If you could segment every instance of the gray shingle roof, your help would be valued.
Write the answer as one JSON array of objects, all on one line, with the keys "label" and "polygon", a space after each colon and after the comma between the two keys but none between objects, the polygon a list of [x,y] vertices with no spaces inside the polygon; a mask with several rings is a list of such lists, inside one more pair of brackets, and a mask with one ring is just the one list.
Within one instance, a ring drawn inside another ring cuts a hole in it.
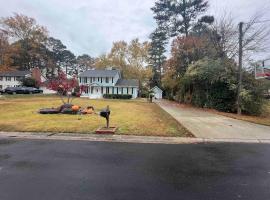
[{"label": "gray shingle roof", "polygon": [[84,72],[83,71],[80,75],[79,73],[79,77],[114,77],[118,72],[119,74],[119,70],[88,70]]},{"label": "gray shingle roof", "polygon": [[116,84],[116,86],[126,86],[135,87],[139,87],[139,81],[135,79],[128,79],[130,80],[124,79],[119,79]]},{"label": "gray shingle roof", "polygon": [[20,77],[25,76],[31,74],[31,72],[29,71],[12,71],[8,72],[4,72],[0,73],[0,76],[13,77]]}]

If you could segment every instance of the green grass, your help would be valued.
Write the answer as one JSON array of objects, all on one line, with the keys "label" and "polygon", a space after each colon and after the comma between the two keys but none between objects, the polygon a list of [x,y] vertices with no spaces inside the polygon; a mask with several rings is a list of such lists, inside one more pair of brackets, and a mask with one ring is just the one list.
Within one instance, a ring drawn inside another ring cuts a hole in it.
[{"label": "green grass", "polygon": [[[93,133],[99,127],[105,125],[105,119],[97,115],[88,115],[84,116],[72,115],[64,115],[60,114],[56,115],[41,115],[36,112],[41,108],[57,107],[61,105],[61,101],[58,96],[27,95],[8,95],[0,98],[1,113],[0,111],[0,131],[41,132],[79,133]],[[97,111],[109,105],[111,110],[111,126],[119,126],[117,134],[134,135],[161,136],[185,136],[189,135],[188,131],[181,126],[180,124],[164,111],[159,108],[156,104],[149,103],[142,99],[136,100],[92,100],[81,98],[77,98],[72,103],[84,107],[92,105]]]}]

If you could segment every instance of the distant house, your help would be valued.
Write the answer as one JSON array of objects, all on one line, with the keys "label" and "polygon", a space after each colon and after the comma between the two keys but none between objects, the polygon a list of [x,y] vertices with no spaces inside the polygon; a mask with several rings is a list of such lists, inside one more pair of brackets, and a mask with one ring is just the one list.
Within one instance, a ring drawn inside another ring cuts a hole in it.
[{"label": "distant house", "polygon": [[20,81],[25,78],[30,77],[31,77],[31,72],[29,71],[12,71],[8,72],[4,72],[0,73],[0,89],[4,89],[8,87],[17,87],[21,85]]},{"label": "distant house", "polygon": [[137,98],[138,94],[139,86],[139,81],[134,79],[129,80],[123,79],[122,80],[121,74],[119,70],[88,70],[78,75],[79,81],[79,85],[83,85],[87,87],[85,91],[82,95],[82,97],[86,97],[98,99],[99,98],[103,98],[104,93],[105,94],[128,94],[132,95],[132,98]]},{"label": "distant house", "polygon": [[162,99],[163,95],[163,91],[158,87],[156,86],[151,89],[152,90],[154,94],[154,98],[157,99]]}]

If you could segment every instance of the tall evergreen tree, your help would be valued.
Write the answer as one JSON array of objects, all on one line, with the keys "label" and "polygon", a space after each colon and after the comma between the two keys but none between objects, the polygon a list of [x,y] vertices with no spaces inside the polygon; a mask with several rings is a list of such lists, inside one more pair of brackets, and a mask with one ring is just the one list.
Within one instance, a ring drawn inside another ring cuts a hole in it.
[{"label": "tall evergreen tree", "polygon": [[152,80],[151,82],[151,86],[156,86],[154,85],[161,86],[162,67],[165,61],[166,61],[166,57],[164,54],[166,51],[165,47],[167,43],[167,38],[165,30],[161,28],[157,28],[150,36],[151,40],[151,45],[149,51],[149,61],[152,68],[153,74]]},{"label": "tall evergreen tree", "polygon": [[[176,36],[180,34],[185,34],[185,36],[188,36],[191,29],[197,22],[198,16],[205,12],[208,7],[208,0],[157,0],[154,7],[152,9],[154,13],[154,18],[156,19],[158,26],[166,27],[167,33],[171,36]],[[198,21],[201,21],[208,18],[204,16]]]}]

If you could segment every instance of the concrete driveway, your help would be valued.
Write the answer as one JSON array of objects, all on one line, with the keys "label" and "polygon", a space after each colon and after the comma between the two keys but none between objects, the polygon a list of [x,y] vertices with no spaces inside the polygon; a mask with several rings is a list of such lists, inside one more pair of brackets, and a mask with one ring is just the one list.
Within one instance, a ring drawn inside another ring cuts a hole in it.
[{"label": "concrete driveway", "polygon": [[202,138],[225,139],[259,139],[263,140],[266,139],[270,139],[270,127],[256,124],[244,121],[234,119],[216,114],[196,109],[190,108],[184,108],[180,107],[176,104],[168,101],[160,101],[156,102],[159,106],[171,115],[197,137]]}]

